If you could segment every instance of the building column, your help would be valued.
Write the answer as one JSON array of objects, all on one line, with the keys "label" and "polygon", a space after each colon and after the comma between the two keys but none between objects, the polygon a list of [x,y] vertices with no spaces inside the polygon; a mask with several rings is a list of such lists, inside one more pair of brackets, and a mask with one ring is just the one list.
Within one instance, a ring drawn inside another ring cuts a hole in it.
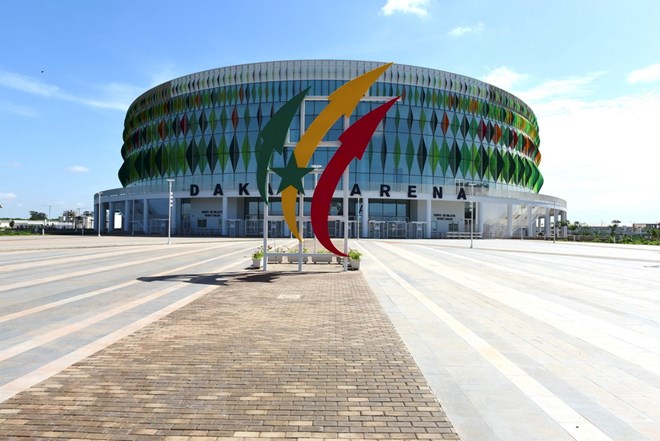
[{"label": "building column", "polygon": [[106,203],[101,202],[101,211],[99,217],[100,224],[99,222],[99,224],[102,232],[105,230],[106,226]]},{"label": "building column", "polygon": [[483,202],[478,202],[477,204],[477,208],[476,213],[477,217],[476,232],[481,234],[481,235],[483,239],[484,227]]},{"label": "building column", "polygon": [[130,230],[130,226],[131,222],[132,214],[130,211],[130,202],[128,199],[124,201],[123,217],[122,224],[122,230],[127,234]]},{"label": "building column", "polygon": [[426,201],[425,199],[425,217],[426,225],[425,238],[429,239],[432,238],[432,232],[431,228],[432,222],[432,201],[431,199],[427,199]]},{"label": "building column", "polygon": [[[227,236],[228,228],[227,221],[228,203],[228,199],[227,197],[223,195],[222,200],[222,205],[221,224],[220,229],[221,227],[221,235],[223,236]],[[236,233],[237,237],[239,234],[237,231]]]},{"label": "building column", "polygon": [[365,238],[369,238],[369,201],[367,197],[362,198],[361,229],[362,236],[361,237]]},{"label": "building column", "polygon": [[507,221],[506,234],[506,238],[512,238],[513,234],[513,208],[512,204],[507,204]]},{"label": "building column", "polygon": [[[550,236],[550,231],[551,215],[551,211],[549,208],[546,210],[545,221],[544,230],[545,238],[551,237]],[[553,213],[553,217],[556,221],[556,215],[557,214]]]},{"label": "building column", "polygon": [[94,221],[97,233],[100,232],[100,226],[101,228],[100,219],[100,215],[99,210],[98,203],[97,201],[94,205]]},{"label": "building column", "polygon": [[149,214],[148,216],[149,206],[148,199],[143,199],[143,230],[144,234],[149,234]]},{"label": "building column", "polygon": [[115,219],[114,213],[115,209],[115,205],[114,201],[109,203],[108,220],[108,227],[109,233],[113,233],[114,231],[115,224],[114,223],[114,217]]},{"label": "building column", "polygon": [[533,215],[533,208],[530,204],[527,207],[527,237],[534,237],[535,233],[535,229]]}]

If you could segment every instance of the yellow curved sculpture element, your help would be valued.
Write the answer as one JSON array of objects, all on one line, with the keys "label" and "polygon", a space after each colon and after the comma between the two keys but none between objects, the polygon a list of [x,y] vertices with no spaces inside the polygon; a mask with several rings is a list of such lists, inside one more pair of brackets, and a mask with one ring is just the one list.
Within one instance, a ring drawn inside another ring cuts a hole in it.
[{"label": "yellow curved sculpture element", "polygon": [[[306,167],[313,153],[322,139],[335,122],[342,116],[349,116],[370,87],[393,63],[388,63],[357,77],[340,87],[328,97],[329,104],[312,122],[294,149],[293,153],[298,167]],[[296,222],[295,211],[297,191],[294,186],[288,186],[281,192],[283,214],[286,222],[294,236],[300,241],[302,241]]]}]

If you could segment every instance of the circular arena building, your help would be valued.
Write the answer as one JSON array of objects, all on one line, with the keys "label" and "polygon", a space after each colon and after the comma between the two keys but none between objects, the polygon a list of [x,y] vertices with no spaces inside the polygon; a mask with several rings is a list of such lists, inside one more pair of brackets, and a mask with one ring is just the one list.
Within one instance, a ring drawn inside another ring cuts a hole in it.
[{"label": "circular arena building", "polygon": [[[336,188],[327,214],[331,237],[342,237],[347,218],[350,237],[406,238],[462,238],[472,233],[475,237],[496,238],[551,236],[553,224],[564,225],[567,207],[565,200],[539,193],[543,185],[539,131],[535,114],[524,102],[504,90],[472,78],[433,69],[396,64],[387,67],[377,62],[332,60],[266,62],[218,68],[174,79],[145,92],[133,102],[126,114],[121,152],[123,163],[117,174],[122,187],[95,194],[96,225],[103,233],[166,234],[171,203],[171,234],[223,236],[262,236],[265,207],[260,188],[268,192],[268,229],[270,237],[288,237],[292,232],[286,223],[280,191],[281,175],[272,172],[288,168],[301,139],[317,119],[327,121],[330,113],[334,117],[315,143],[306,164],[297,163],[305,169],[301,185],[304,196],[302,232],[305,237],[313,236],[309,215],[316,188],[329,162],[346,139],[340,137],[352,124],[387,101],[398,97],[375,129],[360,159],[354,158]],[[336,113],[332,93],[350,81],[381,66],[384,70],[351,105]],[[264,151],[275,138],[269,134],[276,125],[284,133],[267,160],[267,190],[259,185],[259,168],[264,165]],[[281,123],[286,103],[295,103],[285,124]]]}]

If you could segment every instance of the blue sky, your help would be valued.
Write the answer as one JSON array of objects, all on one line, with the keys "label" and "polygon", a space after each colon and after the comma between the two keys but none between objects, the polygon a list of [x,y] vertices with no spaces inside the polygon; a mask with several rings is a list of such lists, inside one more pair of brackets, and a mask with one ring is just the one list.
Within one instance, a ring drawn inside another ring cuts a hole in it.
[{"label": "blue sky", "polygon": [[132,100],[151,87],[178,76],[227,65],[284,59],[353,59],[394,62],[436,68],[485,80],[517,95],[531,106],[539,118],[545,184],[541,192],[566,199],[569,204],[569,220],[599,225],[619,218],[623,223],[660,221],[660,57],[660,2],[653,0],[530,0],[470,1],[425,0],[243,1],[151,1],[25,0],[4,2],[0,23],[0,208],[0,217],[24,217],[32,210],[59,215],[65,209],[92,209],[92,195],[99,190],[121,187],[117,178],[125,112]]}]

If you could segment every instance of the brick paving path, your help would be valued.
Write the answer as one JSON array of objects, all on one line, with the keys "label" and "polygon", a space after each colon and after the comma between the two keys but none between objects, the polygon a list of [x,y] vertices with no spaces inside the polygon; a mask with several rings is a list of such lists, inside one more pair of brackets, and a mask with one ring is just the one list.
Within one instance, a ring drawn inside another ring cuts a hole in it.
[{"label": "brick paving path", "polygon": [[396,439],[419,440],[459,439],[451,425],[385,313],[359,273],[315,273],[248,272],[228,275],[219,289],[67,369],[44,382],[0,404],[0,436],[4,439],[90,439],[243,440],[258,439],[297,440]]}]

